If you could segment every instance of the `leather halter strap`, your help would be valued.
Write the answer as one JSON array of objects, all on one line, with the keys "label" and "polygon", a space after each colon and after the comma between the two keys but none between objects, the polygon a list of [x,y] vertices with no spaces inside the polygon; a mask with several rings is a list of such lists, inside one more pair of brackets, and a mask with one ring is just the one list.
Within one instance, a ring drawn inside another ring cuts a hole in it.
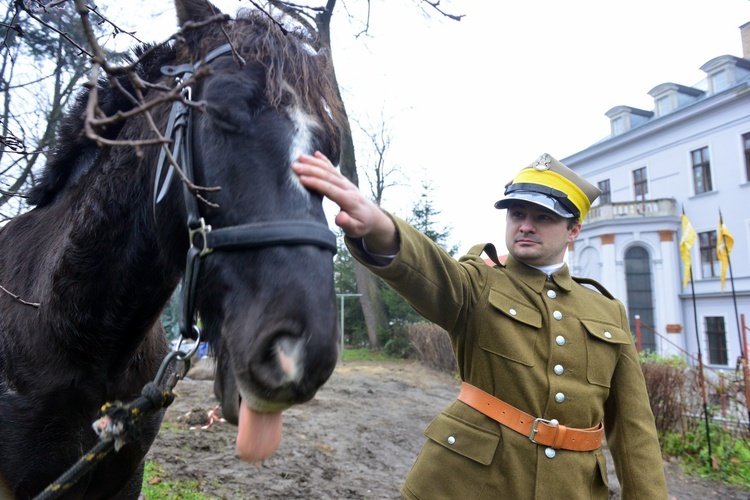
[{"label": "leather halter strap", "polygon": [[[216,250],[226,251],[284,245],[312,245],[337,253],[336,236],[324,224],[308,220],[287,220],[258,222],[213,229],[201,216],[197,198],[183,185],[190,245],[187,256],[182,295],[182,308],[180,331],[183,337],[200,340],[200,330],[195,323],[195,292],[202,258]],[[179,164],[186,179],[193,183],[195,178],[194,171],[192,137],[192,108],[184,103],[192,100],[191,88],[187,86],[182,90],[181,99],[173,101],[165,135],[173,143],[171,153],[173,160]],[[153,212],[156,217],[156,208],[168,192],[174,173],[174,167],[163,145],[158,161],[153,196]],[[196,63],[161,67],[162,74],[175,77],[180,81],[186,81],[203,65],[208,64],[219,57],[230,54],[232,49],[228,43],[208,53],[203,60]]]}]

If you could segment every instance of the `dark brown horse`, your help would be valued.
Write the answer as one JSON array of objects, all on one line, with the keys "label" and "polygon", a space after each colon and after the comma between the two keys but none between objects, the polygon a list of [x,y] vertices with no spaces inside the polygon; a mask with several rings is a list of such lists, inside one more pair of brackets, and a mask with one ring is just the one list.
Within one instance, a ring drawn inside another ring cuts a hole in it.
[{"label": "dark brown horse", "polygon": [[[202,195],[207,203],[186,192],[176,170],[160,156],[160,146],[100,148],[81,134],[88,93],[82,94],[60,128],[58,144],[30,198],[33,209],[2,227],[0,234],[0,332],[0,497],[26,499],[39,493],[98,442],[91,426],[104,402],[133,400],[155,375],[169,348],[158,317],[189,265],[195,281],[190,299],[204,327],[202,339],[209,341],[217,359],[217,392],[228,418],[236,422],[243,414],[274,413],[312,398],[334,369],[337,356],[337,331],[332,258],[336,242],[327,228],[320,197],[303,189],[290,169],[298,155],[319,150],[336,159],[338,155],[337,100],[323,70],[325,63],[302,38],[283,31],[261,14],[246,12],[225,24],[210,23],[187,31],[175,44],[146,52],[138,67],[142,79],[174,87],[174,75],[187,77],[201,67],[210,71],[190,88],[193,105],[174,108],[168,101],[151,110],[159,129],[184,147],[178,161],[197,185],[222,188]],[[111,454],[63,495],[73,499],[138,498],[144,458],[160,427],[160,412],[145,421],[138,438]],[[132,141],[153,137],[142,114],[99,131],[105,139]],[[218,11],[203,0],[175,0],[180,27],[206,20]],[[132,100],[102,82],[98,104],[109,115],[133,108]],[[215,248],[209,255],[197,256],[208,244]],[[188,237],[188,225],[199,230],[195,237]],[[150,90],[147,101],[162,95]],[[239,436],[253,431],[240,428]]]}]

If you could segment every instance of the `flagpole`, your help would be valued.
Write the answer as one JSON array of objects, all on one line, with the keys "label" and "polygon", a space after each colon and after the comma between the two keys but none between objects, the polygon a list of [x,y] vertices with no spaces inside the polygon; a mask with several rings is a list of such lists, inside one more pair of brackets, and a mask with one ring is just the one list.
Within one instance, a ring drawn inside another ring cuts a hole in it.
[{"label": "flagpole", "polygon": [[712,456],[706,390],[703,367],[701,343],[700,339],[694,283],[692,268],[692,260],[690,254],[690,250],[695,241],[696,235],[695,231],[689,221],[683,207],[682,214],[682,235],[680,243],[680,252],[683,262],[684,271],[682,285],[684,289],[687,285],[687,281],[690,281],[691,287],[691,294],[693,306],[696,337],[699,366],[699,375],[706,429],[707,442],[708,446],[709,466],[713,465],[712,464],[711,454]]},{"label": "flagpole", "polygon": [[[720,209],[719,208],[720,223],[719,228],[726,256],[733,303],[738,334],[740,357],[738,361],[742,364],[743,373],[743,377],[747,384],[748,376],[748,364],[745,349],[745,344],[741,328],[735,289],[733,279],[733,273],[731,264],[730,253],[726,239],[726,234],[723,230],[723,217]],[[748,425],[750,428],[750,401],[747,401],[748,411]]]},{"label": "flagpole", "polygon": [[[745,359],[745,353],[744,351],[742,334],[740,328],[740,323],[735,289],[733,279],[733,275],[730,256],[730,252],[727,246],[726,237],[725,233],[722,230],[721,235],[726,255],[728,271],[729,271],[729,278],[736,322],[738,330],[738,335],[740,350],[740,355],[741,359]],[[720,230],[723,225],[723,218],[720,210],[719,209],[720,221]]]},{"label": "flagpole", "polygon": [[711,455],[712,457],[709,423],[707,404],[707,399],[703,368],[702,354],[698,323],[696,301],[692,268],[692,263],[689,271],[691,287],[691,295],[693,304],[698,356],[699,366],[699,378],[701,389],[703,406],[707,440],[708,452],[708,465],[711,466]]}]

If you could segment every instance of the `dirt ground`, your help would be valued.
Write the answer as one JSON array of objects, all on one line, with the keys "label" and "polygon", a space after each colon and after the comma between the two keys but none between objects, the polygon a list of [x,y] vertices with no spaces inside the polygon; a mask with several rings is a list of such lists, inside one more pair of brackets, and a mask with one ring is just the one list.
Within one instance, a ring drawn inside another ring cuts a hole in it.
[{"label": "dirt ground", "polygon": [[[460,383],[450,376],[427,368],[416,362],[341,362],[329,381],[311,402],[284,412],[284,434],[277,452],[260,465],[244,463],[234,457],[235,426],[225,423],[216,423],[203,430],[209,411],[218,404],[213,395],[209,364],[201,360],[187,378],[179,382],[174,390],[179,396],[167,411],[165,423],[147,458],[165,467],[164,481],[198,481],[198,490],[209,496],[224,499],[398,499],[399,490],[424,441],[423,431],[435,415],[457,396]],[[685,476],[676,463],[665,462],[670,498],[675,500],[750,499],[750,493],[718,483]],[[619,485],[610,461],[610,498],[619,500]]]}]

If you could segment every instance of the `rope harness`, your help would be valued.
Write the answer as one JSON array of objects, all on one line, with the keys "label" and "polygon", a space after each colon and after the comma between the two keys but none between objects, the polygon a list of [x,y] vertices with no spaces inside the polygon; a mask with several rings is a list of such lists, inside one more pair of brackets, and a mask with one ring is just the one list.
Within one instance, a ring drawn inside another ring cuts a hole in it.
[{"label": "rope harness", "polygon": [[[112,451],[116,452],[140,433],[139,425],[144,417],[168,407],[175,398],[173,390],[177,382],[186,375],[190,367],[190,360],[197,350],[201,340],[201,331],[196,322],[195,297],[201,260],[215,250],[237,250],[282,245],[313,245],[331,251],[334,255],[337,251],[336,238],[326,225],[308,220],[293,220],[250,223],[213,230],[201,215],[196,197],[183,183],[183,193],[186,207],[190,246],[188,251],[182,289],[182,308],[180,320],[180,331],[182,338],[174,350],[165,357],[154,380],[146,385],[138,398],[127,404],[118,401],[105,404],[101,409],[102,415],[92,426],[101,441],[33,500],[50,500],[59,498]],[[192,143],[192,107],[186,104],[192,100],[190,85],[182,89],[181,99],[173,102],[165,135],[173,145],[169,155],[163,145],[158,161],[154,187],[153,212],[166,195],[175,172],[173,161],[180,165],[184,176],[190,183],[195,182]],[[189,79],[201,66],[232,52],[230,44],[224,44],[206,55],[202,62],[162,67],[161,72],[167,76],[174,76],[179,84]],[[175,360],[182,363],[182,369],[172,373],[165,389],[160,388],[169,366]],[[179,350],[184,339],[195,340],[192,349],[187,352]]]}]

